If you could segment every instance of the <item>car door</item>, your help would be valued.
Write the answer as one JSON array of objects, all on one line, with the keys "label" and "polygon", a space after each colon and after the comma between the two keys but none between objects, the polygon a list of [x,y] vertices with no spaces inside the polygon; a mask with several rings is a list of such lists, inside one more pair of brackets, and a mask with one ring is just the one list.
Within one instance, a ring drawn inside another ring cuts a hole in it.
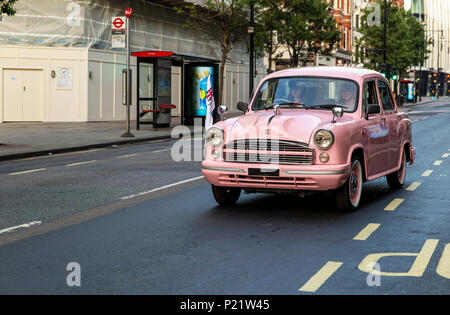
[{"label": "car door", "polygon": [[389,135],[389,141],[390,145],[389,150],[389,169],[397,167],[400,160],[400,153],[401,139],[398,133],[398,127],[400,119],[400,115],[397,115],[397,111],[392,95],[392,93],[387,83],[383,80],[379,80],[378,87],[379,85],[380,99],[382,104],[384,115],[388,129]]},{"label": "car door", "polygon": [[380,100],[377,85],[377,79],[373,78],[365,81],[363,88],[363,110],[365,112],[369,104],[377,104],[380,108],[380,113],[374,114],[366,115],[366,122],[365,129],[363,131],[368,147],[367,172],[370,178],[388,169],[389,165],[389,135],[386,120]]}]

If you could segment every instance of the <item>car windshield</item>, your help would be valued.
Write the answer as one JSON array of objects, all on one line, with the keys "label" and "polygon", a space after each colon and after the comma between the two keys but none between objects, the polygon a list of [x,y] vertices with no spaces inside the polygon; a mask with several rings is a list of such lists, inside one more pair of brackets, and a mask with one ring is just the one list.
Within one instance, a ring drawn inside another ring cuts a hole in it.
[{"label": "car windshield", "polygon": [[275,78],[264,82],[257,93],[254,101],[252,105],[253,110],[266,110],[278,105],[282,108],[324,109],[329,110],[334,106],[342,106],[345,112],[352,112],[356,110],[358,97],[358,89],[357,84],[353,81],[343,79],[331,78],[307,77],[290,77],[286,78]]}]

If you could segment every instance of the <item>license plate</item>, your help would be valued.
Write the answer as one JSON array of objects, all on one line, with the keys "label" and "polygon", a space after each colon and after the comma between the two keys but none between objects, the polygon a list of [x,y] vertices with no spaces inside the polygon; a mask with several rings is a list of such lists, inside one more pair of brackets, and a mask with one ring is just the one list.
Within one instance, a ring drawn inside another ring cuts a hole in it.
[{"label": "license plate", "polygon": [[279,176],[279,169],[273,169],[255,168],[250,168],[248,169],[248,173],[249,175],[260,176]]}]

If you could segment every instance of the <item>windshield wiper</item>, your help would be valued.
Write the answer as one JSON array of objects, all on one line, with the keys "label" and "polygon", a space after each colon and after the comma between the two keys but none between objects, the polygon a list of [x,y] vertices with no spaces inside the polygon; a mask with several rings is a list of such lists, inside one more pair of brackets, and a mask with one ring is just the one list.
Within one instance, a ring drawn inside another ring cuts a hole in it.
[{"label": "windshield wiper", "polygon": [[345,108],[344,107],[343,105],[329,104],[322,104],[320,105],[311,105],[306,108],[309,109],[332,109],[334,107],[341,107]]}]

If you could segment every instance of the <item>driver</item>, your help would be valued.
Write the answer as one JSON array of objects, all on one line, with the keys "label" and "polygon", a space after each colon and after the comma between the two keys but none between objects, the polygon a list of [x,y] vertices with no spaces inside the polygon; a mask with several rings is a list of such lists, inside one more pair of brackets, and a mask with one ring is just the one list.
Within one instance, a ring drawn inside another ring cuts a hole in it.
[{"label": "driver", "polygon": [[303,104],[304,92],[303,88],[302,83],[301,81],[294,80],[290,80],[289,83],[289,93],[288,97],[289,101],[290,101],[294,103]]},{"label": "driver", "polygon": [[341,97],[340,104],[346,107],[347,110],[351,110],[354,108],[355,104],[356,96],[355,85],[349,82],[345,82],[341,87],[340,92],[341,93]]}]

